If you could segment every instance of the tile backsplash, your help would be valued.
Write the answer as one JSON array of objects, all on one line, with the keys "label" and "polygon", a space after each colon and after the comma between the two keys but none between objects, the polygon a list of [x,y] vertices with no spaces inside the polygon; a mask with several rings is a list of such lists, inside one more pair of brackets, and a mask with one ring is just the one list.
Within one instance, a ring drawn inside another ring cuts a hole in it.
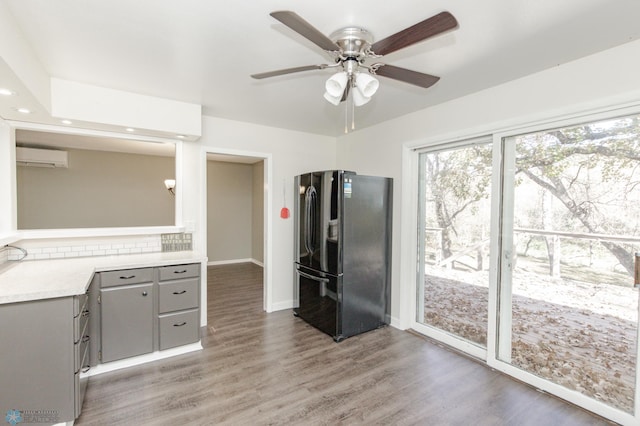
[{"label": "tile backsplash", "polygon": [[[160,235],[151,235],[143,236],[137,235],[135,236],[91,238],[72,238],[29,240],[20,241],[12,244],[27,250],[28,254],[24,260],[35,260],[116,255],[161,252],[161,240]],[[9,247],[6,251],[8,261],[21,259],[23,255],[22,251]],[[0,253],[0,263],[2,263],[2,253]]]},{"label": "tile backsplash", "polygon": [[[25,260],[39,260],[99,256],[151,253],[172,251],[187,251],[193,249],[192,233],[175,233],[171,234],[140,235],[109,237],[75,238],[38,239],[18,241],[7,247],[0,247],[0,266],[8,261]],[[23,251],[10,246],[20,247],[28,252],[27,256],[23,259]]]}]

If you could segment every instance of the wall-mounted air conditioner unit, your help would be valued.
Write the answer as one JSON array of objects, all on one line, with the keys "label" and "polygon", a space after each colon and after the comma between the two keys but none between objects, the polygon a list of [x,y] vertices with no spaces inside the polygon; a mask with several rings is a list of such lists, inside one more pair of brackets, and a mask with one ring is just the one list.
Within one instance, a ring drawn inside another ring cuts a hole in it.
[{"label": "wall-mounted air conditioner unit", "polygon": [[66,151],[46,149],[42,149],[21,147],[16,147],[16,164],[20,166],[47,167],[58,168],[68,168],[68,154]]}]

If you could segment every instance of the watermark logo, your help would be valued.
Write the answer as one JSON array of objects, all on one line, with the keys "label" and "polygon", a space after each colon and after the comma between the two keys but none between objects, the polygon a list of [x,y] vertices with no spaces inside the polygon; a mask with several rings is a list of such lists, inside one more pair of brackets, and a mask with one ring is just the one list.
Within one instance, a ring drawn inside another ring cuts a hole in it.
[{"label": "watermark logo", "polygon": [[9,425],[15,426],[19,423],[34,423],[55,424],[60,423],[59,418],[59,412],[56,410],[23,410],[11,409],[6,412],[5,420]]},{"label": "watermark logo", "polygon": [[7,411],[5,418],[6,422],[14,426],[19,423],[23,421],[23,419],[20,411],[13,409],[11,409]]}]

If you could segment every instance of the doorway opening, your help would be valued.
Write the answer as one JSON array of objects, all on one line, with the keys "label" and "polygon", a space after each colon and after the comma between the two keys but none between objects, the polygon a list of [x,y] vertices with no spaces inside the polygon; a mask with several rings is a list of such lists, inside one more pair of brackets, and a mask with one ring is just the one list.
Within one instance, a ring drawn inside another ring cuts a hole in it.
[{"label": "doorway opening", "polygon": [[267,190],[268,186],[267,169],[267,158],[263,156],[206,152],[206,234],[208,266],[250,263],[262,269],[263,295],[262,303],[264,310],[268,310],[269,283],[267,277],[268,264],[267,241]]}]

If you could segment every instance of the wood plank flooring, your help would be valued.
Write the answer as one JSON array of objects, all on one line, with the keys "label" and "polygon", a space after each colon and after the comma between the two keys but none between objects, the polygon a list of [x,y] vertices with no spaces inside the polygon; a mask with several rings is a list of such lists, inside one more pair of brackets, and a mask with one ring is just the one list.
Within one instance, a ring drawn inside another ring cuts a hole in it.
[{"label": "wood plank flooring", "polygon": [[203,340],[204,350],[140,366],[92,377],[78,425],[359,425],[600,425],[611,424],[589,413],[491,370],[483,364],[442,348],[419,336],[388,327],[350,338],[337,344],[328,336],[295,317],[289,310],[267,314],[262,311],[262,269],[254,264],[236,264],[208,268],[208,334]]}]

